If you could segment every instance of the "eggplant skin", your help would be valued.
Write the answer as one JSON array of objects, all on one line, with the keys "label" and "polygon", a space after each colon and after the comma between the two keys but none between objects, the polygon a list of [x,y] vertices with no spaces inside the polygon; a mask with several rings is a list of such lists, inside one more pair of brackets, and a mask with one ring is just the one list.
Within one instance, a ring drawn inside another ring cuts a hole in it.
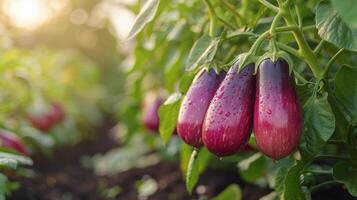
[{"label": "eggplant skin", "polygon": [[239,65],[237,62],[228,72],[225,78],[218,89],[208,109],[203,126],[203,130],[202,134],[203,142],[207,149],[212,153],[220,157],[228,156],[236,153],[244,148],[249,138],[251,132],[252,126],[254,102],[255,86],[254,65],[250,64],[243,69],[240,73],[237,72]]},{"label": "eggplant skin", "polygon": [[3,147],[15,150],[16,151],[25,155],[28,155],[28,152],[23,143],[15,134],[6,132],[7,131],[0,130],[0,146]]},{"label": "eggplant skin", "polygon": [[293,79],[289,74],[289,68],[288,64],[285,60],[279,59],[274,63],[269,59],[265,59],[260,65],[257,77],[256,95],[254,111],[254,133],[258,148],[267,156],[275,160],[278,160],[289,155],[296,148],[299,143],[302,129],[302,114],[300,104],[295,89],[295,84]]},{"label": "eggplant skin", "polygon": [[218,76],[214,70],[207,71],[209,70],[204,69],[198,74],[197,74],[188,91],[181,105],[178,118],[177,127],[177,131],[182,140],[186,143],[194,147],[198,148],[202,146],[202,139],[201,132],[202,126],[207,109],[219,85],[222,81],[226,74],[223,70]]},{"label": "eggplant skin", "polygon": [[164,100],[158,97],[154,97],[150,95],[148,95],[145,100],[144,105],[142,120],[143,123],[145,127],[149,130],[153,132],[158,132],[159,128],[160,119],[159,118],[158,111],[160,107]]}]

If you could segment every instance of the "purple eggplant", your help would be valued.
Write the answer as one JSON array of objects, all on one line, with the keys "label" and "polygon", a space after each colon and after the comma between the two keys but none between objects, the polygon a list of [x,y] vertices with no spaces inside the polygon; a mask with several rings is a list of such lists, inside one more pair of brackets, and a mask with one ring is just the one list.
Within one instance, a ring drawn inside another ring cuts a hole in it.
[{"label": "purple eggplant", "polygon": [[302,118],[301,109],[295,89],[295,84],[292,78],[289,74],[289,65],[285,60],[279,59],[274,63],[269,59],[265,59],[260,65],[257,77],[257,86],[254,115],[254,132],[257,145],[261,152],[274,160],[278,160],[290,154],[296,147],[298,145],[302,129]]},{"label": "purple eggplant", "polygon": [[149,130],[153,132],[158,132],[159,128],[160,119],[159,118],[158,112],[159,108],[163,102],[163,101],[161,98],[153,96],[154,95],[147,95],[144,102],[143,112],[142,121],[145,127]]},{"label": "purple eggplant", "polygon": [[0,146],[3,147],[14,150],[25,155],[27,155],[29,154],[25,146],[21,140],[15,134],[8,132],[4,130],[0,130]]},{"label": "purple eggplant", "polygon": [[243,69],[238,73],[239,64],[237,62],[229,71],[227,75],[216,92],[210,105],[207,111],[203,127],[202,136],[204,144],[209,151],[219,157],[228,156],[238,152],[244,148],[249,138],[251,132],[252,126],[254,103],[255,88],[254,65],[250,64]]},{"label": "purple eggplant", "polygon": [[187,93],[181,105],[178,118],[177,126],[177,130],[179,135],[184,142],[194,147],[198,148],[202,146],[202,139],[201,132],[202,126],[207,109],[219,85],[223,79],[226,73],[222,71],[218,76],[214,70],[207,71],[209,70],[204,69],[196,76]]}]

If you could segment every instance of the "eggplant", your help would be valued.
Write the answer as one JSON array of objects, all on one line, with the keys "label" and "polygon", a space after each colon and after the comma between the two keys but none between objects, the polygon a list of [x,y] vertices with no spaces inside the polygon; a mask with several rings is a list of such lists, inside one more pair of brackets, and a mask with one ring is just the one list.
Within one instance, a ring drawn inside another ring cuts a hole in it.
[{"label": "eggplant", "polygon": [[51,116],[44,114],[40,115],[30,115],[29,114],[28,119],[32,126],[38,130],[39,130],[44,133],[48,133],[51,129],[53,126],[53,118],[52,120]]},{"label": "eggplant", "polygon": [[207,109],[219,85],[222,81],[226,73],[222,71],[218,76],[214,70],[209,70],[204,69],[198,74],[197,74],[190,87],[180,107],[177,125],[177,130],[178,134],[184,142],[194,147],[198,148],[202,146],[202,138],[201,134],[202,126]]},{"label": "eggplant", "polygon": [[14,150],[25,155],[28,155],[28,152],[23,143],[15,134],[7,132],[8,131],[0,130],[0,146],[3,147]]},{"label": "eggplant", "polygon": [[209,151],[219,157],[228,156],[236,153],[244,148],[249,138],[251,132],[252,126],[254,103],[255,88],[254,65],[250,64],[244,67],[238,74],[239,64],[238,62],[228,71],[227,75],[216,92],[206,114],[203,126],[202,138],[204,144]]},{"label": "eggplant", "polygon": [[53,124],[57,124],[63,121],[65,117],[65,114],[63,106],[59,103],[52,103],[51,105],[50,103],[50,108],[47,114],[51,119]]},{"label": "eggplant", "polygon": [[298,145],[302,129],[302,114],[300,104],[295,89],[295,84],[293,79],[289,74],[289,65],[284,59],[278,59],[276,63],[269,59],[265,59],[260,65],[257,77],[256,95],[254,113],[254,133],[257,145],[261,152],[267,156],[275,160],[278,160],[289,155]]},{"label": "eggplant", "polygon": [[158,97],[154,97],[153,95],[147,95],[144,102],[143,113],[142,117],[142,121],[145,127],[149,130],[153,132],[158,132],[159,128],[159,125],[160,121],[158,112],[159,108],[163,102],[163,99],[162,99]]}]

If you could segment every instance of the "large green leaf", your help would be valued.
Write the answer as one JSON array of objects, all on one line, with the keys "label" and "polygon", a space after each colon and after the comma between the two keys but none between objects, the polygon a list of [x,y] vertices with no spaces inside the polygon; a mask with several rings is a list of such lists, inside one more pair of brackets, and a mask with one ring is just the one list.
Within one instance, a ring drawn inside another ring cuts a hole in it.
[{"label": "large green leaf", "polygon": [[282,195],[284,190],[285,184],[285,178],[287,174],[288,169],[292,167],[295,164],[293,160],[289,158],[285,158],[285,159],[280,160],[273,166],[276,170],[275,177],[275,190],[278,194]]},{"label": "large green leaf", "polygon": [[174,93],[165,101],[163,105],[161,105],[159,111],[160,123],[159,132],[160,130],[160,135],[165,145],[168,142],[174,131],[175,130],[177,121],[179,109],[180,109],[181,97],[182,95],[179,93]]},{"label": "large green leaf", "polygon": [[[13,162],[15,162],[15,161],[21,164],[28,165],[32,165],[33,163],[33,161],[29,158],[21,155],[9,153],[7,152],[0,152],[0,159],[5,162],[8,162],[5,160],[7,160],[12,163],[12,164],[9,165],[13,165]],[[9,161],[10,160],[12,161]]]},{"label": "large green leaf", "polygon": [[187,71],[191,71],[197,69],[199,66],[212,61],[216,53],[220,39],[218,38],[211,38],[210,36],[204,35],[196,41],[193,46],[190,52],[188,60],[188,64],[186,68]]},{"label": "large green leaf", "polygon": [[197,183],[199,179],[199,175],[206,169],[212,157],[211,155],[206,148],[201,148],[200,150],[194,149],[191,154],[187,169],[186,178],[186,187],[188,192],[191,193],[193,189]]},{"label": "large green leaf", "polygon": [[353,29],[346,24],[340,17],[331,5],[323,2],[318,5],[316,12],[316,24],[320,37],[325,40],[332,43],[340,48],[344,48],[353,51],[357,51],[357,29]]},{"label": "large green leaf", "polygon": [[0,167],[3,167],[1,166],[13,169],[16,169],[18,165],[18,164],[17,160],[10,158],[0,158]]},{"label": "large green leaf", "polygon": [[357,29],[357,4],[355,0],[331,0],[332,4],[334,8],[338,13],[344,21],[346,23],[351,27]]},{"label": "large green leaf", "polygon": [[195,76],[195,74],[193,73],[185,73],[182,77],[180,81],[179,87],[179,91],[184,94],[187,92]]},{"label": "large green leaf", "polygon": [[352,166],[352,164],[345,162],[340,162],[336,164],[333,169],[333,175],[336,180],[340,181],[346,185],[347,189],[351,195],[357,197],[357,173],[356,169]]},{"label": "large green leaf", "polygon": [[213,200],[241,200],[242,198],[242,192],[239,186],[240,185],[235,184],[231,184],[233,185],[229,185],[224,191],[223,190],[220,194],[213,198]]},{"label": "large green leaf", "polygon": [[137,16],[133,25],[131,28],[127,37],[127,40],[131,39],[137,35],[145,26],[148,23],[153,20],[158,9],[159,4],[160,2],[160,0],[148,0],[142,8]]},{"label": "large green leaf", "polygon": [[300,181],[300,175],[303,168],[303,162],[299,161],[298,162],[294,161],[291,159],[284,159],[277,164],[281,166],[279,166],[276,174],[275,185],[275,190],[280,194],[281,198],[282,199],[286,199],[303,200],[305,199],[305,195],[301,186]]},{"label": "large green leaf", "polygon": [[351,124],[357,122],[357,69],[349,66],[344,65],[338,72],[337,72],[335,81],[335,85],[336,89],[335,92],[337,100],[343,111],[343,112],[347,114],[347,117]]},{"label": "large green leaf", "polygon": [[304,130],[303,141],[304,141],[302,146],[306,148],[307,151],[313,155],[319,153],[327,140],[333,135],[335,128],[335,117],[329,104],[327,98],[327,93],[324,93],[321,97],[317,97],[314,93],[307,101],[304,106]]},{"label": "large green leaf", "polygon": [[187,170],[190,158],[191,153],[192,151],[192,147],[182,142],[181,146],[180,147],[180,167],[182,174],[183,172],[184,177],[186,177]]},{"label": "large green leaf", "polygon": [[191,194],[193,189],[197,183],[199,178],[199,164],[197,161],[198,154],[198,150],[196,149],[195,148],[192,152],[188,165],[187,169],[186,180],[186,187],[187,191]]},{"label": "large green leaf", "polygon": [[305,195],[302,189],[300,182],[300,173],[303,168],[303,167],[302,163],[297,163],[297,164],[290,168],[287,172],[284,182],[284,188],[283,195],[284,199],[288,199],[303,200],[305,199]]}]

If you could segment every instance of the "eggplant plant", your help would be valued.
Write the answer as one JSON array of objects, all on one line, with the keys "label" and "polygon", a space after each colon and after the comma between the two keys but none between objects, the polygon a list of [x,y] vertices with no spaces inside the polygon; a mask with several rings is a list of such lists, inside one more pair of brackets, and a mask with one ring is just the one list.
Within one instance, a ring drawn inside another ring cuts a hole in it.
[{"label": "eggplant plant", "polygon": [[[275,191],[268,197],[286,199],[309,199],[322,188],[339,187],[346,189],[351,196],[357,197],[357,100],[357,38],[357,7],[349,0],[309,1],[295,0],[209,0],[175,1],[149,0],[142,4],[138,3],[135,11],[138,15],[128,35],[128,39],[136,38],[137,43],[134,52],[136,59],[131,72],[141,74],[132,90],[136,92],[128,98],[139,97],[140,92],[145,92],[146,84],[145,79],[149,76],[157,77],[156,89],[164,90],[171,95],[160,109],[160,134],[165,144],[169,141],[177,124],[179,134],[185,142],[193,146],[191,156],[186,156],[187,145],[182,144],[181,168],[184,172],[188,191],[192,192],[199,179],[199,175],[207,168],[222,163],[235,167],[245,181],[267,187]],[[200,75],[202,68],[218,71],[229,71],[221,85],[201,84],[197,87],[197,78],[192,83],[193,77]],[[248,145],[254,150],[250,152],[238,151]],[[316,177],[314,182],[307,181],[311,176]],[[137,130],[131,128],[131,134]]]}]

